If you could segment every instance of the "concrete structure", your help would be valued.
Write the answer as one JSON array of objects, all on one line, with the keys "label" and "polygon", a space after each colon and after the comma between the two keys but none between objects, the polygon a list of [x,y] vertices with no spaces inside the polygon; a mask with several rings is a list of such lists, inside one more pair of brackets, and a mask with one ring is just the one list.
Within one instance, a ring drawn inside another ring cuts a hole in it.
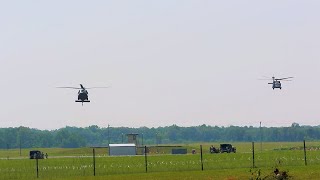
[{"label": "concrete structure", "polygon": [[109,155],[111,156],[115,156],[132,155],[136,155],[137,153],[136,145],[134,144],[109,144]]},{"label": "concrete structure", "polygon": [[131,134],[126,134],[128,138],[128,143],[130,143],[131,145],[131,143],[136,145],[137,147],[139,144],[139,142],[137,136],[140,134],[134,133],[129,133]]}]

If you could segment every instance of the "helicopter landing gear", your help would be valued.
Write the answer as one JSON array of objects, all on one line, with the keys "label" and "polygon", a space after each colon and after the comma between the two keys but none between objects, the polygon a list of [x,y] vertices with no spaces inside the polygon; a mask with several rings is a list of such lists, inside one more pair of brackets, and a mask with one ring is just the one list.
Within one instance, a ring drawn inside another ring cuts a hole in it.
[{"label": "helicopter landing gear", "polygon": [[90,102],[90,100],[77,100],[74,102],[79,102],[83,103],[86,102]]}]

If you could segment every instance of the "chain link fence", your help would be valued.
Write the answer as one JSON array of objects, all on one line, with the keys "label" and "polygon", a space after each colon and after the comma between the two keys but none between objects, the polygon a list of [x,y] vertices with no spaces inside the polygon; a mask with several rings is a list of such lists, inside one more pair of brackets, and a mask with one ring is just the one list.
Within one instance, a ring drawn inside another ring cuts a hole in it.
[{"label": "chain link fence", "polygon": [[188,154],[179,154],[175,155],[171,153],[172,148],[158,147],[140,147],[141,155],[131,156],[109,156],[105,154],[97,153],[95,148],[92,148],[92,154],[69,156],[63,156],[49,157],[48,159],[4,158],[0,160],[0,179],[11,179],[60,178],[86,176],[102,176],[114,174],[126,174],[141,173],[158,172],[181,171],[202,171],[220,169],[249,168],[274,167],[279,166],[285,167],[288,166],[311,166],[320,164],[320,150],[318,146],[306,146],[306,142],[302,142],[297,146],[283,145],[279,144],[276,148],[270,148],[266,145],[263,149],[260,143],[253,142],[246,146],[237,148],[237,152],[225,153],[210,153],[210,149],[211,145],[208,144],[190,147],[191,146],[181,147],[187,149]]}]

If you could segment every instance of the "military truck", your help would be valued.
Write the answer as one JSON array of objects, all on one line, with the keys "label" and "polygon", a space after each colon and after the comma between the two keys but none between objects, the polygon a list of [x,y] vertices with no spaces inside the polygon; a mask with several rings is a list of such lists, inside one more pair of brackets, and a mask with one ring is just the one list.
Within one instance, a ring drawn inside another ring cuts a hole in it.
[{"label": "military truck", "polygon": [[33,150],[29,152],[29,155],[30,159],[44,159],[44,156],[43,152],[42,152],[38,150]]},{"label": "military truck", "polygon": [[236,147],[234,147],[230,144],[220,144],[220,153],[224,153],[225,152],[230,153],[231,152],[236,153]]}]

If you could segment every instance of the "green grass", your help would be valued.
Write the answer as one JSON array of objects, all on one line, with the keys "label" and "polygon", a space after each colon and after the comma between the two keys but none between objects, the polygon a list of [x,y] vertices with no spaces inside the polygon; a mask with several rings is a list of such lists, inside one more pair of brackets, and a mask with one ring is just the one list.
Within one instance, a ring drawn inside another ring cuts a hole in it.
[{"label": "green grass", "polygon": [[[62,179],[68,179],[89,180],[91,179],[96,180],[109,179],[114,180],[131,179],[148,180],[152,179],[167,180],[176,180],[185,179],[194,180],[198,179],[213,180],[248,180],[251,178],[255,178],[257,177],[256,173],[251,174],[250,169],[244,168],[237,168],[233,169],[219,169],[215,170],[195,171],[188,171],[168,172],[162,173],[164,172],[141,173],[131,174],[113,175],[89,177],[85,177],[61,178]],[[303,167],[297,166],[284,168],[284,170],[288,171],[291,177],[296,180],[315,180],[319,179],[320,175],[320,170],[319,172],[320,165],[311,167],[301,166]],[[267,176],[272,175],[273,169],[271,168],[261,168],[261,177],[263,178]]]},{"label": "green grass", "polygon": [[[93,177],[93,166],[92,149],[88,148],[66,149],[60,148],[38,149],[49,154],[49,159],[39,160],[39,177],[42,179],[93,179],[122,179],[126,178],[135,179],[248,179],[254,175],[258,169],[261,169],[261,174],[265,176],[272,173],[273,169],[277,167],[283,170],[289,171],[289,175],[293,176],[296,179],[317,179],[319,176],[318,170],[320,167],[320,151],[312,150],[307,150],[307,160],[308,166],[305,166],[304,155],[303,150],[287,150],[293,147],[300,147],[303,143],[263,143],[262,150],[259,143],[255,144],[255,166],[253,175],[249,172],[253,165],[252,154],[252,147],[251,143],[233,143],[237,148],[237,153],[209,154],[209,148],[212,144],[208,144],[203,143],[203,165],[204,171],[201,171],[200,150],[199,144],[193,144],[185,146],[190,153],[192,149],[196,149],[197,154],[177,155],[169,155],[171,148],[164,148],[152,149],[152,153],[148,154],[148,173],[145,173],[145,156],[122,156],[118,157],[108,156],[106,149],[96,149],[96,177]],[[28,154],[30,149],[22,149],[22,157],[18,149],[12,150],[0,150],[1,157],[0,164],[0,179],[36,179],[36,160],[32,160],[28,159]],[[318,146],[319,142],[308,143],[309,146]],[[14,159],[20,157],[23,159]],[[218,146],[218,143],[213,145]]]}]

